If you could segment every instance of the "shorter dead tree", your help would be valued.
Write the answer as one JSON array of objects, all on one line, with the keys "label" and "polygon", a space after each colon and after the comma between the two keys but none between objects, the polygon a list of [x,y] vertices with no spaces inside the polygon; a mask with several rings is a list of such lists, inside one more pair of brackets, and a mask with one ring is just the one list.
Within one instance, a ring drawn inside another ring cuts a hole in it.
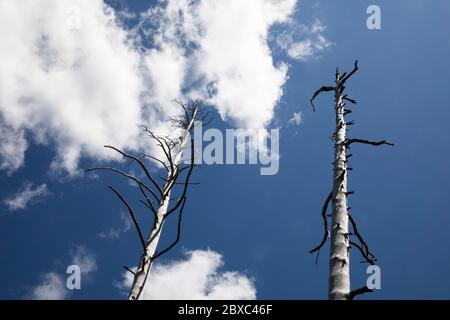
[{"label": "shorter dead tree", "polygon": [[[394,146],[385,140],[373,141],[362,139],[347,139],[348,127],[353,125],[354,121],[347,121],[345,117],[352,113],[351,109],[346,108],[347,104],[356,105],[356,101],[345,94],[345,84],[359,69],[357,60],[351,73],[342,73],[336,68],[335,85],[331,86],[323,86],[314,93],[310,101],[315,112],[314,99],[323,92],[334,92],[335,98],[335,110],[336,128],[331,138],[334,144],[333,181],[332,191],[328,194],[322,208],[321,214],[324,232],[322,239],[318,245],[309,251],[310,254],[317,252],[316,263],[320,250],[330,238],[329,275],[329,286],[328,295],[330,300],[352,300],[355,296],[373,291],[366,286],[353,291],[350,290],[350,248],[357,248],[366,263],[373,265],[377,261],[358,229],[354,218],[350,213],[348,205],[348,197],[355,192],[348,190],[348,172],[353,170],[349,163],[351,156],[348,151],[353,144],[363,144],[375,146],[387,145]],[[331,202],[332,209],[331,214],[326,213]],[[331,216],[331,224],[327,221]],[[350,232],[349,224],[353,228]]]},{"label": "shorter dead tree", "polygon": [[[121,150],[109,145],[104,147],[117,153],[136,165],[141,171],[143,178],[113,167],[97,167],[86,170],[87,172],[100,171],[109,171],[122,176],[133,182],[142,197],[139,201],[154,219],[150,230],[145,237],[133,208],[125,198],[116,188],[108,186],[127,209],[138,235],[142,250],[136,272],[128,267],[123,267],[133,275],[133,281],[129,296],[129,300],[136,300],[140,297],[145,285],[154,261],[173,248],[180,240],[183,211],[185,206],[192,173],[195,166],[194,155],[194,141],[191,132],[196,124],[201,124],[208,114],[201,110],[199,102],[190,102],[186,105],[180,101],[176,101],[182,110],[182,114],[177,117],[170,117],[169,121],[175,129],[181,129],[182,135],[175,139],[168,136],[162,136],[158,135],[144,126],[143,129],[149,138],[153,139],[162,151],[163,158],[158,158],[147,154],[137,155],[128,154]],[[158,244],[165,221],[172,215],[178,215],[175,240],[165,248],[157,250]],[[158,163],[166,173],[165,177],[153,177],[148,166],[148,160]],[[183,164],[183,155],[186,148],[190,148],[190,160],[188,164]],[[175,198],[173,193],[177,184],[179,193]]]}]

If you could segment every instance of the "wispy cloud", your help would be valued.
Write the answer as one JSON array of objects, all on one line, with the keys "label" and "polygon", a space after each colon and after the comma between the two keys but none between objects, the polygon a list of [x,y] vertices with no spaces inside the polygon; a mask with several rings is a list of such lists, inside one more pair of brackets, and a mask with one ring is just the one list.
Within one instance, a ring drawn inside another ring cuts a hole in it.
[{"label": "wispy cloud", "polygon": [[[173,261],[166,264],[156,264],[148,280],[149,285],[145,287],[141,298],[145,300],[162,299],[172,300],[183,299],[226,299],[249,300],[256,299],[256,289],[252,279],[241,273],[234,271],[220,271],[219,269],[224,266],[223,257],[219,254],[210,250],[205,251],[201,250],[197,250],[187,252],[185,260]],[[120,289],[129,289],[133,280],[129,273],[125,273],[123,282],[116,284]]]},{"label": "wispy cloud", "polygon": [[294,112],[291,118],[289,119],[288,124],[291,125],[297,125],[297,126],[303,123],[303,113],[301,112]]},{"label": "wispy cloud", "polygon": [[129,231],[130,230],[132,225],[129,216],[127,215],[122,211],[120,217],[122,225],[120,228],[110,228],[106,231],[102,231],[97,235],[101,238],[105,239],[109,239],[111,240],[120,238],[121,234]]},{"label": "wispy cloud", "polygon": [[66,287],[66,282],[64,278],[60,274],[53,272],[48,272],[42,276],[42,280],[40,284],[33,288],[30,294],[29,298],[35,300],[64,300],[68,296],[69,292]]},{"label": "wispy cloud", "polygon": [[51,195],[51,193],[48,189],[47,184],[42,184],[38,186],[34,187],[34,184],[30,182],[25,182],[18,192],[10,197],[4,200],[5,205],[7,206],[9,210],[14,211],[26,209],[28,207],[33,204],[44,201],[47,197]]},{"label": "wispy cloud", "polygon": [[317,20],[309,26],[290,21],[293,27],[288,30],[283,31],[277,38],[276,41],[279,47],[284,50],[289,57],[293,59],[303,61],[305,62],[317,57],[326,49],[331,46],[331,42],[327,40],[323,34],[326,28],[319,20]]},{"label": "wispy cloud", "polygon": [[[40,284],[32,287],[26,298],[36,300],[62,300],[67,299],[72,292],[67,288],[66,279],[67,274],[60,273],[55,271],[51,271],[42,275]],[[72,249],[70,253],[71,257],[71,265],[77,265],[80,269],[82,277],[82,283],[89,279],[93,272],[97,270],[97,263],[95,255],[85,247],[81,246],[77,246]]]},{"label": "wispy cloud", "polygon": [[[28,147],[28,144],[25,138],[24,131],[13,127],[13,126],[8,125],[4,119],[2,119],[1,108],[0,106],[0,169],[6,172],[7,174],[11,174],[22,166],[23,162],[24,162],[25,152]],[[1,102],[1,96],[0,99]]]},{"label": "wispy cloud", "polygon": [[97,270],[97,267],[96,256],[85,247],[81,246],[77,246],[72,250],[71,254],[72,260],[72,264],[77,265],[79,266],[82,274],[87,275]]}]

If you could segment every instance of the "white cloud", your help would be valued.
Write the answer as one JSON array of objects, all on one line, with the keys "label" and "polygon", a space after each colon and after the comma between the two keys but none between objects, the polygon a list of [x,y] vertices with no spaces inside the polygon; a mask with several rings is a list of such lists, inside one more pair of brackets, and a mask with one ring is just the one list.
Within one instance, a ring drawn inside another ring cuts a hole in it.
[{"label": "white cloud", "polygon": [[[63,300],[68,298],[71,292],[67,287],[66,280],[67,274],[63,274],[53,271],[45,273],[42,277],[42,280],[39,284],[32,288],[30,292],[27,296],[27,298],[35,300]],[[90,279],[91,274],[97,270],[97,264],[95,255],[86,248],[82,246],[77,246],[72,249],[71,254],[71,265],[78,265],[80,269],[82,277],[82,283]]]},{"label": "white cloud", "polygon": [[[268,125],[273,117],[275,108],[283,93],[283,86],[287,79],[287,68],[285,64],[275,65],[268,44],[269,29],[275,24],[288,22],[298,0],[199,0],[159,1],[156,6],[138,17],[138,28],[126,28],[122,26],[115,12],[101,0],[49,0],[43,5],[32,0],[0,2],[0,37],[5,50],[1,50],[0,89],[0,169],[10,173],[23,166],[25,150],[30,142],[55,146],[56,154],[51,169],[77,175],[80,157],[88,157],[98,160],[109,160],[117,156],[103,148],[104,143],[124,149],[153,151],[139,129],[141,123],[150,124],[153,130],[171,133],[170,129],[163,121],[166,115],[175,113],[178,109],[169,101],[174,98],[200,98],[216,107],[224,119],[230,119],[239,127],[245,129],[260,129]],[[310,29],[319,35],[321,29],[318,24]],[[151,48],[144,48],[143,43],[152,43]],[[293,44],[290,51],[297,51]],[[315,49],[321,41],[315,41]]]},{"label": "white cloud", "polygon": [[[272,119],[275,107],[282,96],[282,89],[287,77],[287,66],[283,64],[275,67],[267,41],[270,27],[276,23],[287,22],[296,5],[296,0],[283,0],[279,1],[265,0],[234,0],[220,1],[216,0],[182,1],[168,0],[166,6],[148,11],[145,16],[150,23],[158,25],[158,32],[152,35],[153,42],[157,44],[157,49],[150,50],[146,58],[147,66],[157,79],[164,79],[156,85],[156,96],[167,99],[169,95],[180,91],[185,86],[190,88],[188,95],[203,99],[216,106],[223,118],[232,120],[243,129],[263,129]],[[174,70],[177,77],[168,78],[165,74],[166,70]],[[162,90],[169,87],[164,82],[171,83],[170,91]]]},{"label": "white cloud", "polygon": [[309,26],[298,24],[291,20],[292,27],[288,30],[283,31],[277,38],[276,41],[280,48],[286,51],[287,55],[293,59],[303,61],[307,61],[317,56],[326,49],[332,45],[322,34],[326,28],[318,19],[313,24]]},{"label": "white cloud", "polygon": [[103,239],[108,239],[113,240],[111,239],[116,239],[120,238],[121,230],[113,228],[111,228],[107,231],[102,231],[98,233],[98,236]]},{"label": "white cloud", "polygon": [[[142,294],[142,299],[147,300],[159,299],[174,300],[191,299],[195,300],[200,299],[223,299],[228,300],[232,299],[245,300],[256,299],[256,289],[254,286],[253,280],[242,274],[234,271],[227,271],[221,272],[219,269],[224,265],[223,260],[221,255],[211,250],[206,251],[198,250],[187,252],[186,260],[175,261],[165,264],[155,264]],[[119,285],[121,289],[130,288],[132,281],[131,274],[125,273],[123,282]]]},{"label": "white cloud", "polygon": [[303,113],[301,112],[294,112],[291,118],[288,122],[289,125],[299,125],[303,123]]},{"label": "white cloud", "polygon": [[9,174],[20,168],[20,167],[24,161],[24,157],[28,144],[24,136],[24,130],[20,129],[15,129],[7,125],[2,119],[1,114],[0,115],[0,170],[4,170]]},{"label": "white cloud", "polygon": [[71,253],[72,259],[72,264],[80,266],[80,270],[83,275],[87,275],[97,270],[97,264],[95,255],[86,248],[82,246],[76,246]]},{"label": "white cloud", "polygon": [[[135,148],[142,112],[139,96],[143,86],[139,68],[140,56],[129,43],[127,34],[115,21],[114,12],[99,0],[47,0],[44,5],[33,0],[13,1],[0,1],[0,37],[2,41],[0,77],[0,101],[1,127],[8,126],[10,133],[6,142],[1,139],[0,149],[9,151],[0,155],[1,169],[12,171],[23,165],[26,144],[22,135],[25,129],[36,143],[55,143],[58,152],[52,167],[56,170],[63,169],[75,174],[81,154],[100,159],[110,159],[111,153],[103,151],[103,145],[109,143],[121,147]],[[74,28],[72,20],[79,17],[79,27]],[[12,148],[13,141],[21,142],[19,149]]]},{"label": "white cloud", "polygon": [[44,201],[46,197],[52,194],[48,189],[47,184],[42,184],[38,186],[34,187],[33,183],[29,182],[25,182],[24,184],[16,194],[8,198],[4,201],[9,210],[13,211],[25,209],[31,204],[34,204],[38,202]]},{"label": "white cloud", "polygon": [[122,226],[119,228],[110,228],[106,231],[102,231],[97,235],[101,238],[105,239],[109,239],[111,240],[120,238],[121,234],[127,232],[131,229],[131,221],[129,217],[122,210],[121,212],[120,218],[121,220]]},{"label": "white cloud", "polygon": [[69,293],[66,287],[66,281],[61,275],[54,272],[49,272],[44,275],[42,281],[39,285],[32,289],[32,291],[30,295],[30,299],[37,300],[63,300],[67,297]]}]

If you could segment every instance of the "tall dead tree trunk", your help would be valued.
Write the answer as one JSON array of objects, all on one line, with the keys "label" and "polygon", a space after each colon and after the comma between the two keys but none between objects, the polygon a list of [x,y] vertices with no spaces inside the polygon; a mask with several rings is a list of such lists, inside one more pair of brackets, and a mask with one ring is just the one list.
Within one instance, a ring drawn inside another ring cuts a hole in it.
[{"label": "tall dead tree trunk", "polygon": [[[367,245],[357,230],[356,223],[349,213],[348,198],[353,192],[348,191],[348,173],[351,169],[348,159],[352,156],[346,153],[352,143],[361,143],[379,146],[383,144],[394,145],[385,141],[374,142],[368,140],[347,138],[348,126],[353,125],[353,121],[347,122],[345,117],[353,111],[346,108],[347,102],[355,105],[356,101],[345,94],[345,82],[358,71],[358,61],[356,61],[353,70],[349,73],[340,74],[339,69],[336,70],[334,86],[324,86],[317,90],[311,99],[311,104],[315,112],[314,101],[321,92],[334,92],[335,98],[335,114],[336,128],[332,136],[334,144],[333,179],[332,190],[326,199],[322,209],[322,218],[324,225],[324,235],[319,245],[311,250],[310,253],[319,252],[329,238],[330,240],[329,271],[329,283],[328,296],[330,300],[351,300],[358,294],[373,291],[366,287],[361,288],[354,291],[350,291],[350,250],[353,246],[360,251],[367,263],[374,264],[376,257],[370,252]],[[332,206],[330,231],[328,223],[327,209],[331,201]],[[357,238],[359,244],[351,240],[352,235]],[[353,232],[349,232],[349,222],[353,228]]]},{"label": "tall dead tree trunk", "polygon": [[[142,170],[147,181],[142,180],[130,174],[114,168],[104,167],[90,169],[86,171],[108,170],[122,175],[133,181],[139,189],[141,194],[144,198],[140,201],[153,215],[153,223],[147,239],[145,239],[132,208],[119,192],[110,186],[111,189],[127,208],[137,230],[142,247],[142,251],[136,272],[127,267],[124,268],[133,274],[133,280],[128,299],[133,300],[139,299],[146,284],[153,262],[159,257],[174,247],[180,239],[181,223],[183,211],[185,205],[190,178],[194,167],[194,141],[190,133],[193,129],[201,113],[198,102],[192,102],[185,106],[182,102],[176,101],[182,108],[184,113],[180,117],[168,119],[174,126],[182,129],[182,135],[177,139],[172,139],[166,136],[159,136],[144,126],[145,132],[153,139],[162,150],[165,156],[164,160],[153,157],[145,154],[139,157],[127,154],[120,150],[110,146],[106,146],[138,164]],[[175,241],[163,250],[157,251],[162,230],[167,217],[178,211],[177,235]],[[151,176],[149,171],[141,158],[151,159],[159,163],[165,168],[166,174],[161,187],[156,179]],[[190,143],[191,160],[188,165],[182,167],[183,154],[187,147],[189,141]],[[176,184],[181,184],[181,194],[176,198],[170,198]],[[183,182],[178,182],[185,171],[185,177]],[[170,207],[171,201],[175,201],[174,205]],[[205,120],[205,114],[201,120]]]},{"label": "tall dead tree trunk", "polygon": [[[183,123],[182,127],[184,130],[183,135],[180,139],[179,144],[173,147],[177,148],[176,154],[173,160],[171,158],[168,168],[166,181],[162,190],[162,195],[156,215],[155,222],[145,245],[145,249],[140,259],[139,266],[135,273],[129,296],[129,300],[137,300],[139,297],[144,287],[152,265],[152,263],[157,254],[156,250],[159,242],[160,237],[168,210],[170,200],[171,190],[176,182],[179,171],[179,166],[181,163],[184,150],[190,138],[190,133],[194,126],[198,111],[196,106],[192,111],[192,115],[186,119],[187,123]],[[184,207],[185,200],[183,196],[181,206]],[[193,156],[193,149],[191,153]],[[171,152],[169,148],[168,152]]]}]

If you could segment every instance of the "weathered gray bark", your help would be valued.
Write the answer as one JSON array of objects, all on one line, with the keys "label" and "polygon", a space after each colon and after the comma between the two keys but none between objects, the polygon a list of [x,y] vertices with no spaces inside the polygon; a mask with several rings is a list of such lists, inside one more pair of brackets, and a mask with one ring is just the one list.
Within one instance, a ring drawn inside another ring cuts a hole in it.
[{"label": "weathered gray bark", "polygon": [[329,273],[329,299],[334,300],[345,300],[350,291],[350,274],[349,251],[349,231],[347,207],[347,171],[346,140],[346,133],[347,127],[344,116],[344,109],[343,90],[339,72],[336,72],[335,103],[335,109],[336,119],[334,164],[333,173],[332,205],[331,222]]},{"label": "weathered gray bark", "polygon": [[[142,251],[136,272],[127,267],[123,267],[134,276],[129,295],[129,300],[137,300],[141,295],[150,272],[152,264],[156,259],[169,251],[177,244],[180,238],[182,216],[187,197],[187,192],[191,175],[194,167],[194,142],[190,134],[196,123],[197,117],[203,116],[202,121],[207,117],[208,113],[204,114],[200,109],[200,102],[192,101],[186,106],[180,101],[175,101],[185,112],[180,116],[175,118],[169,117],[172,126],[183,129],[182,134],[178,139],[172,139],[167,136],[158,136],[146,128],[144,130],[157,144],[164,153],[164,159],[159,159],[149,155],[134,156],[112,146],[104,146],[113,150],[139,166],[142,171],[144,178],[139,178],[130,173],[111,167],[99,167],[86,170],[87,172],[98,171],[110,171],[125,177],[134,182],[140,193],[144,198],[140,200],[153,215],[153,224],[147,238],[144,236],[133,209],[123,196],[114,187],[108,186],[127,208],[139,237]],[[164,249],[157,250],[165,220],[174,213],[178,213],[177,235],[175,240]],[[158,183],[152,176],[144,163],[143,158],[153,159],[163,166],[167,174],[162,183]],[[191,143],[190,148],[191,156],[190,163],[182,166],[183,155],[189,140]],[[182,184],[180,192],[175,198],[170,198],[176,184]],[[177,181],[184,175],[182,183]]]},{"label": "weathered gray bark", "polygon": [[[350,98],[344,93],[346,81],[358,71],[358,62],[356,61],[353,69],[349,74],[345,73],[341,75],[338,68],[335,73],[335,86],[323,86],[314,93],[310,101],[315,112],[314,100],[321,92],[334,92],[336,101],[334,105],[336,128],[332,137],[334,144],[333,176],[332,191],[325,201],[322,210],[322,216],[325,232],[322,240],[319,245],[309,251],[310,253],[319,252],[329,238],[330,240],[329,271],[329,281],[328,296],[330,300],[351,300],[357,295],[373,291],[365,286],[350,292],[350,250],[353,246],[358,249],[366,262],[373,265],[376,259],[370,251],[366,243],[357,229],[355,221],[349,212],[348,203],[348,195],[353,194],[348,189],[348,173],[351,169],[349,165],[347,151],[351,144],[358,143],[376,146],[385,145],[394,145],[384,140],[380,141],[373,141],[362,139],[347,139],[348,126],[353,124],[353,120],[347,123],[345,117],[353,111],[345,108],[347,103],[356,104],[355,100]],[[327,209],[330,202],[332,203],[331,220],[330,230],[328,230]],[[355,236],[359,244],[350,240],[350,236]],[[352,226],[352,233],[349,229],[349,221]]]},{"label": "weathered gray bark", "polygon": [[185,131],[181,142],[177,147],[178,150],[176,155],[168,169],[167,180],[163,188],[162,200],[157,211],[156,219],[146,243],[145,251],[142,253],[137,271],[134,273],[134,277],[131,289],[130,288],[129,300],[138,300],[141,294],[151,270],[152,263],[155,258],[156,252],[166,216],[168,212],[171,191],[176,179],[180,165],[182,161],[183,152],[190,138],[190,132],[194,125],[194,124],[198,110],[197,108],[193,110],[193,115]]}]

